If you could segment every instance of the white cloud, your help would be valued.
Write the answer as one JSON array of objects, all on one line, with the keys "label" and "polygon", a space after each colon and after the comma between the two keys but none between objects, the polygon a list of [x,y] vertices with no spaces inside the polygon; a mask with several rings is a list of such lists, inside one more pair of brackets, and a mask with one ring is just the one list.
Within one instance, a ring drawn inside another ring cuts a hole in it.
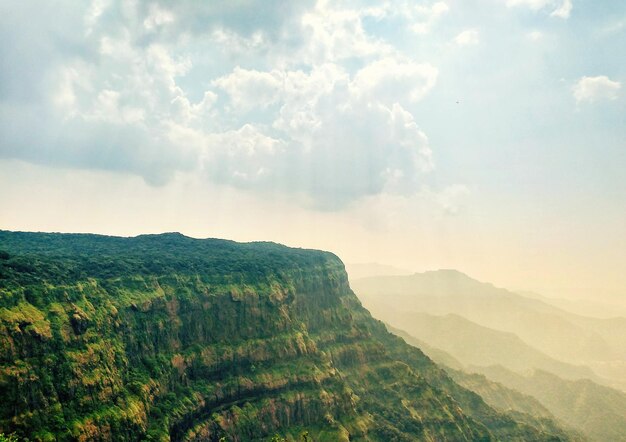
[{"label": "white cloud", "polygon": [[208,118],[217,119],[217,113],[215,106],[218,99],[218,95],[212,91],[208,90],[204,92],[202,100],[197,103],[192,103],[189,98],[183,95],[176,95],[170,102],[171,115],[174,120],[180,121],[186,124],[190,124],[199,120]]},{"label": "white cloud", "polygon": [[93,27],[106,8],[110,6],[109,3],[111,2],[108,0],[94,0],[91,5],[88,9],[84,16],[85,30],[85,34],[88,35],[93,31]]},{"label": "white cloud", "polygon": [[589,77],[585,76],[580,79],[572,88],[574,97],[578,103],[585,102],[593,102],[603,100],[613,100],[617,98],[621,87],[621,82],[611,80],[606,76]]},{"label": "white cloud", "polygon": [[267,178],[276,179],[276,172],[275,168],[277,155],[284,155],[286,146],[284,141],[265,135],[256,127],[250,124],[246,124],[239,129],[217,134],[211,134],[207,136],[208,149],[205,151],[203,167],[211,178],[219,183],[226,183],[237,187],[246,188],[263,185],[267,182]]},{"label": "white cloud", "polygon": [[552,2],[550,0],[507,0],[506,2],[507,6],[511,7],[520,6],[526,6],[534,10],[539,10],[545,7]]},{"label": "white cloud", "polygon": [[211,46],[222,52],[227,58],[232,59],[239,58],[246,59],[252,53],[262,52],[263,48],[267,48],[268,43],[266,35],[262,31],[257,31],[248,36],[240,34],[232,30],[225,28],[217,28],[210,34],[209,39]]},{"label": "white cloud", "polygon": [[236,67],[232,73],[212,81],[212,85],[217,87],[225,91],[231,99],[233,107],[238,110],[247,111],[256,107],[266,107],[278,101],[282,92],[284,81],[283,74],[275,69],[270,72],[262,72],[255,70],[249,70]]},{"label": "white cloud", "polygon": [[395,52],[392,46],[380,40],[373,38],[366,33],[362,24],[363,16],[369,14],[368,10],[362,11],[355,9],[338,9],[331,6],[331,2],[325,1],[318,1],[315,8],[302,16],[302,22],[303,31],[307,34],[306,43],[298,59],[318,64],[325,62],[336,62],[349,58],[374,57]]},{"label": "white cloud", "polygon": [[552,9],[551,16],[567,19],[570,15],[573,8],[572,0],[506,0],[507,7],[525,6],[534,11],[537,11],[548,8]]},{"label": "white cloud", "polygon": [[466,46],[475,45],[480,42],[480,32],[476,29],[468,29],[463,31],[457,35],[454,39],[455,43],[460,46]]},{"label": "white cloud", "polygon": [[144,27],[148,30],[152,30],[158,27],[174,22],[175,18],[172,12],[166,9],[164,9],[155,4],[150,6],[150,12],[148,16],[144,19],[143,23]]},{"label": "white cloud", "polygon": [[[11,56],[12,64],[0,74],[0,156],[43,164],[115,171],[141,176],[150,184],[163,184],[180,172],[195,174],[220,185],[231,185],[250,192],[266,191],[303,196],[313,207],[339,209],[361,198],[383,192],[410,194],[419,191],[421,177],[434,167],[428,139],[413,116],[414,106],[434,87],[439,72],[434,66],[405,57],[397,47],[365,31],[364,20],[402,19],[403,27],[424,19],[430,23],[447,12],[448,6],[441,1],[422,8],[406,2],[399,13],[389,4],[371,8],[320,1],[314,5],[299,1],[297,7],[278,1],[262,2],[263,8],[233,4],[200,5],[195,2],[135,1],[117,5],[107,0],[96,0],[51,23],[48,11],[35,13],[24,5],[23,20],[28,29],[14,31],[29,36],[15,44],[6,39],[0,42],[0,51]],[[48,51],[50,42],[67,41],[69,46]]]},{"label": "white cloud", "polygon": [[416,34],[425,34],[429,32],[434,24],[438,21],[440,17],[449,12],[449,6],[444,2],[440,1],[433,4],[429,7],[417,5],[412,8],[407,15],[415,23],[410,27]]},{"label": "white cloud", "polygon": [[[381,2],[375,2],[376,6],[363,6],[363,2],[355,1],[346,1],[342,2],[344,5],[349,4],[354,12],[357,12],[360,18],[372,18],[378,21],[389,19],[400,19],[407,28],[418,34],[425,34],[429,33],[434,25],[439,21],[441,17],[448,13],[450,9],[447,3],[443,1],[436,1],[428,5],[418,4],[412,0],[400,0]],[[319,1],[318,5],[328,6],[329,1]]]},{"label": "white cloud", "polygon": [[563,0],[563,2],[560,7],[554,10],[551,14],[551,16],[559,17],[565,19],[569,18],[570,15],[573,8],[573,5],[571,0]]},{"label": "white cloud", "polygon": [[388,57],[376,61],[359,70],[351,84],[355,93],[360,96],[378,100],[388,104],[418,101],[435,86],[438,74],[438,70],[430,64],[420,64],[409,61],[398,60],[397,58]]},{"label": "white cloud", "polygon": [[[436,76],[435,68],[397,61],[382,60],[368,65],[351,78],[346,71],[333,64],[322,65],[308,73],[300,71],[273,72],[275,78],[282,78],[282,90],[275,95],[279,109],[271,127],[247,126],[221,134],[210,135],[208,139],[205,168],[212,180],[242,188],[253,188],[258,191],[276,190],[303,195],[317,208],[334,209],[344,206],[354,200],[381,192],[410,193],[418,190],[420,176],[432,169],[431,151],[426,136],[418,127],[411,114],[395,101],[415,101],[420,99],[434,83]],[[408,84],[415,89],[402,97],[393,80],[400,82],[400,88]],[[272,148],[256,150],[251,148],[255,143]],[[238,101],[252,103],[246,96],[241,96]],[[242,88],[250,94],[255,94],[254,88]]]}]

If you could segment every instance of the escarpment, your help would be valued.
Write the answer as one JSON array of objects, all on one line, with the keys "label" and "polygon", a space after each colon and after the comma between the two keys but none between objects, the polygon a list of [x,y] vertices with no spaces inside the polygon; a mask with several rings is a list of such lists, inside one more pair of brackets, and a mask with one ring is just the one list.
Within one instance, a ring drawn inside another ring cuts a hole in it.
[{"label": "escarpment", "polygon": [[121,440],[232,441],[268,440],[274,433],[290,438],[307,430],[314,440],[566,440],[565,434],[550,434],[488,407],[479,396],[457,385],[419,350],[392,335],[364,309],[350,289],[342,262],[330,253],[289,248],[271,243],[240,244],[222,240],[197,240],[177,234],[152,235],[127,238],[81,235],[0,232],[0,431],[32,440],[117,441]]}]

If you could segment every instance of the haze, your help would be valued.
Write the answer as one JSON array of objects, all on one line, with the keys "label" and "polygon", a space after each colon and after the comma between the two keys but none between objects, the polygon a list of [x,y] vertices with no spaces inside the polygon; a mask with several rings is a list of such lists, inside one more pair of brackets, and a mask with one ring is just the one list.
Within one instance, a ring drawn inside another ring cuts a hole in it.
[{"label": "haze", "polygon": [[100,233],[125,235],[176,230],[193,237],[220,237],[243,241],[262,240],[333,251],[348,263],[379,263],[413,271],[451,267],[498,286],[555,296],[594,299],[607,298],[626,305],[626,187],[623,174],[626,167],[626,64],[626,3],[613,1],[490,0],[422,2],[308,1],[286,6],[279,1],[217,2],[97,2],[0,3],[0,229]]}]

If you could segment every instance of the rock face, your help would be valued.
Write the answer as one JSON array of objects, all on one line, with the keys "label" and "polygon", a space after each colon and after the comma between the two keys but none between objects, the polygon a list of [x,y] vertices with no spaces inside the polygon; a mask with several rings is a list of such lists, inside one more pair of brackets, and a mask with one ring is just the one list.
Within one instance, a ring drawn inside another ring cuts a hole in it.
[{"label": "rock face", "polygon": [[316,440],[410,441],[415,440],[558,440],[564,438],[516,421],[511,416],[494,411],[477,395],[457,385],[422,352],[387,332],[384,326],[370,316],[350,289],[341,260],[329,253],[289,248],[270,243],[240,244],[222,240],[197,240],[174,234],[121,238],[87,235],[0,232],[0,431],[32,440],[122,441],[131,440],[247,441],[268,439],[276,433],[291,439],[305,430]]}]

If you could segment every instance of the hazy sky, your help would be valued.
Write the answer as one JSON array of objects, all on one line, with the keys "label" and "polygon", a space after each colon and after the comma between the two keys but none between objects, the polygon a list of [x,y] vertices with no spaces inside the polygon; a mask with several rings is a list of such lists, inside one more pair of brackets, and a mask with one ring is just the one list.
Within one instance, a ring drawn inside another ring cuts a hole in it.
[{"label": "hazy sky", "polygon": [[290,245],[331,250],[347,262],[379,262],[416,270],[457,268],[473,276],[504,286],[561,295],[626,294],[626,1],[594,0],[301,1],[239,0],[202,2],[192,1],[0,1],[0,229],[133,234],[176,230],[195,237],[221,237],[239,240],[272,240]]}]

